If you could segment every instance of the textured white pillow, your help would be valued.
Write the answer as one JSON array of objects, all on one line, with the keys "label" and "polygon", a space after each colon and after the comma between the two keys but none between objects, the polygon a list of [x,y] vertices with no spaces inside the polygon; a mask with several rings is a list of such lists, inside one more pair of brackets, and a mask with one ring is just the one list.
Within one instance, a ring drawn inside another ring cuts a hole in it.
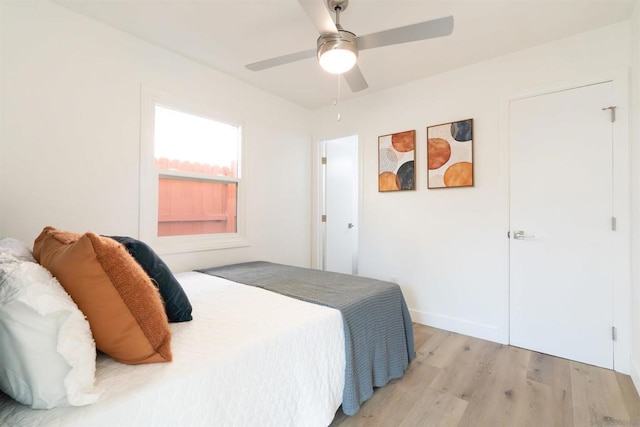
[{"label": "textured white pillow", "polygon": [[81,311],[48,270],[36,263],[23,261],[0,249],[0,389],[18,401],[35,409],[47,409],[59,406],[79,406],[94,403],[100,395],[94,391],[96,349],[89,325]]},{"label": "textured white pillow", "polygon": [[2,238],[0,241],[0,252],[8,252],[13,255],[20,260],[25,261],[36,263],[31,250],[29,246],[17,239],[13,238]]}]

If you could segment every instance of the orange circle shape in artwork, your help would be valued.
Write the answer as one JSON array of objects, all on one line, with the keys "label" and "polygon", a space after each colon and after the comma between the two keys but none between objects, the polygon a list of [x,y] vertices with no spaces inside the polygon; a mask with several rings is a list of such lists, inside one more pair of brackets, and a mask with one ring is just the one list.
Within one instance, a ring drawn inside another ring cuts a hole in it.
[{"label": "orange circle shape in artwork", "polygon": [[427,143],[428,153],[428,169],[433,170],[437,169],[444,165],[451,157],[451,147],[448,141],[444,139],[440,138],[429,138]]},{"label": "orange circle shape in artwork", "polygon": [[399,152],[407,152],[411,151],[415,149],[415,131],[407,131],[392,135],[392,145],[395,150]]},{"label": "orange circle shape in artwork", "polygon": [[400,182],[398,178],[395,173],[389,172],[384,172],[379,175],[379,191],[396,191],[400,189]]},{"label": "orange circle shape in artwork", "polygon": [[473,178],[473,165],[469,162],[460,162],[452,165],[447,169],[444,175],[444,180],[445,186],[450,187],[454,187],[471,186],[473,183],[472,176]]}]

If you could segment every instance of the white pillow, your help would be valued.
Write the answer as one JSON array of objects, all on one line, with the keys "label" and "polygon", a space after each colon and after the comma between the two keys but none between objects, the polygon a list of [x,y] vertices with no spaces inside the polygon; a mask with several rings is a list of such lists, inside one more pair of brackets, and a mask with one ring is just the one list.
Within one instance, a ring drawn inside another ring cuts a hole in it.
[{"label": "white pillow", "polygon": [[49,271],[37,263],[23,261],[0,249],[0,389],[18,401],[35,409],[47,409],[59,406],[80,406],[94,403],[100,395],[94,391],[96,349],[89,325],[81,311]]},{"label": "white pillow", "polygon": [[34,258],[30,247],[21,241],[17,239],[11,238],[2,238],[0,241],[0,252],[8,252],[13,255],[20,260],[27,261],[35,263],[37,262]]}]

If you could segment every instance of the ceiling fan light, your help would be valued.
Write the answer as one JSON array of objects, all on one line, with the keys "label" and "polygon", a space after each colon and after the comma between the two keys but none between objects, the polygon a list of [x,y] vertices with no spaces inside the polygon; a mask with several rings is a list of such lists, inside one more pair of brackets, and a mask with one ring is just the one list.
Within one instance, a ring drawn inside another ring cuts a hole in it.
[{"label": "ceiling fan light", "polygon": [[356,56],[354,52],[344,49],[332,49],[325,52],[320,56],[319,61],[322,68],[326,71],[333,74],[341,74],[352,69],[356,62]]},{"label": "ceiling fan light", "polygon": [[318,60],[322,68],[326,71],[333,74],[341,74],[350,70],[356,64],[358,53],[355,41],[355,37],[353,33],[339,29],[339,34],[331,34],[320,36],[318,40]]}]

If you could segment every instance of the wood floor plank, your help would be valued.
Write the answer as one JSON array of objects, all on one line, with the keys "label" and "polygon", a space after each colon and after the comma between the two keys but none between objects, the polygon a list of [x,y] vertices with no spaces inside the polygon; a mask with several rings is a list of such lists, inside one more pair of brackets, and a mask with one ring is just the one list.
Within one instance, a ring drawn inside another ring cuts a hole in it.
[{"label": "wood floor plank", "polygon": [[542,353],[532,352],[529,366],[527,372],[527,378],[542,384],[553,385],[554,377],[554,358],[551,357]]},{"label": "wood floor plank", "polygon": [[625,405],[632,425],[636,426],[640,426],[640,397],[636,389],[630,376],[615,372],[616,379],[620,388]]},{"label": "wood floor plank", "polygon": [[613,371],[577,362],[571,362],[571,374],[574,410],[574,426],[629,425],[630,421],[622,393]]},{"label": "wood floor plank", "polygon": [[459,427],[533,427],[640,426],[640,398],[629,376],[612,371],[510,346],[482,340],[422,325],[414,324],[416,359],[412,362],[404,376],[375,391],[373,397],[367,401],[356,415],[347,418],[340,409],[330,427],[446,426]]},{"label": "wood floor plank", "polygon": [[468,402],[455,396],[444,390],[427,387],[416,401],[411,409],[405,415],[400,424],[386,424],[389,425],[396,425],[400,427],[431,426],[449,426],[454,427],[458,425],[466,409]]},{"label": "wood floor plank", "polygon": [[552,425],[557,427],[573,425],[573,408],[571,378],[571,368],[569,360],[551,356],[536,352],[532,352],[529,368],[527,372],[527,379],[550,387],[551,394],[549,402],[547,403],[549,410],[552,415],[552,423],[547,425]]},{"label": "wood floor plank", "polygon": [[413,324],[414,332],[414,347],[416,351],[422,347],[437,331],[433,328],[429,327],[425,325],[417,324]]},{"label": "wood floor plank", "polygon": [[495,357],[489,364],[485,380],[478,385],[478,389],[469,391],[469,404],[460,423],[461,426],[513,426],[518,407],[519,401],[525,398],[526,379],[525,375],[529,362],[530,352],[513,347],[501,345],[495,353]]},{"label": "wood floor plank", "polygon": [[[443,346],[446,341],[453,336],[458,334],[451,332],[440,330],[436,330],[432,335],[420,348],[416,348],[416,360],[423,361],[423,362],[435,355],[439,348]],[[435,366],[438,364],[436,363],[429,363],[430,365]]]},{"label": "wood floor plank", "polygon": [[429,353],[425,355],[425,363],[440,368],[447,366],[451,366],[453,361],[464,351],[468,348],[469,337],[460,334],[450,333],[442,341],[439,346],[429,351]]},{"label": "wood floor plank", "polygon": [[553,399],[552,387],[538,382],[526,379],[524,384],[523,395],[518,400],[511,419],[518,422],[518,426],[525,427],[554,426]]},{"label": "wood floor plank", "polygon": [[490,373],[491,366],[496,353],[501,348],[499,344],[467,337],[468,341],[459,354],[450,365],[443,367],[443,374],[436,379],[432,387],[448,391],[458,398],[468,401],[476,390],[485,382],[487,377]]}]

